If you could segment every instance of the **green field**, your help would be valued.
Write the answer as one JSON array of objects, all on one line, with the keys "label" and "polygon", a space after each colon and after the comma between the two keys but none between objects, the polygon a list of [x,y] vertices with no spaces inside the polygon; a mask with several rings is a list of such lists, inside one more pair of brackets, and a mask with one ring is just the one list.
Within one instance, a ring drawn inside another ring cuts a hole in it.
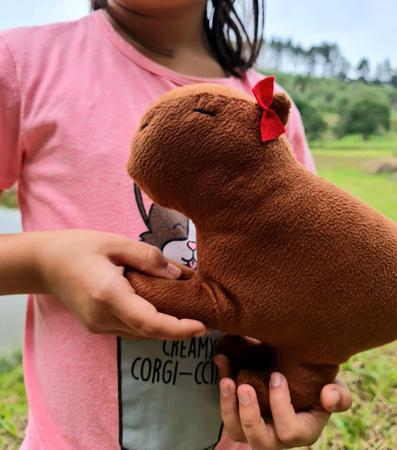
[{"label": "green field", "polygon": [[327,141],[320,143],[312,143],[313,152],[318,170],[320,175],[373,206],[386,215],[397,221],[397,172],[390,174],[375,174],[376,168],[382,163],[395,161],[397,164],[397,133],[390,133],[392,137],[388,136],[384,138],[379,137],[370,141],[364,141],[354,136],[335,141]]},{"label": "green field", "polygon": [[312,448],[318,450],[362,450],[366,449],[393,450],[397,449],[397,342],[387,346],[366,352],[356,356],[343,366],[339,376],[349,387],[353,395],[353,406],[348,412],[332,415],[329,423],[318,442]]},{"label": "green field", "polygon": [[13,450],[18,448],[22,438],[27,419],[27,410],[20,353],[16,353],[10,356],[0,358],[0,449],[5,450]]},{"label": "green field", "polygon": [[[349,386],[353,393],[354,401],[353,407],[349,412],[333,415],[319,442],[312,448],[324,450],[358,450],[367,449],[392,450],[397,448],[397,343],[394,344],[358,355],[344,365],[340,376]],[[380,162],[397,159],[397,138],[396,133],[382,137],[377,137],[365,142],[354,136],[335,141],[313,142],[312,146],[319,174],[374,206],[393,219],[397,221],[397,173],[378,175],[373,173]],[[0,448],[7,450],[16,449],[21,438],[26,421],[26,408],[20,359],[19,355],[0,360]]]},{"label": "green field", "polygon": [[0,206],[7,208],[16,208],[18,205],[17,194],[16,194],[15,190],[9,190],[2,192],[2,193],[0,197]]},{"label": "green field", "polygon": [[[397,448],[397,342],[384,347],[370,351],[356,356],[343,366],[340,378],[346,382],[353,393],[353,407],[349,412],[333,415],[321,438],[313,448],[320,450],[336,449],[360,450],[365,449],[392,450]],[[374,169],[382,162],[397,159],[397,137],[395,134],[392,140],[391,136],[381,137],[365,142],[353,136],[338,141],[311,143],[318,171],[320,175],[370,204],[393,219],[397,221],[397,174],[373,174]]]}]

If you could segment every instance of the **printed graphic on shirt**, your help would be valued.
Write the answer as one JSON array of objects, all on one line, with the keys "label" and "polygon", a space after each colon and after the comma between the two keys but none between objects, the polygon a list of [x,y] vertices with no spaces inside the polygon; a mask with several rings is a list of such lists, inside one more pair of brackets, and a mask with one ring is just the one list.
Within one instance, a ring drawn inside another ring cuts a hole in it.
[{"label": "printed graphic on shirt", "polygon": [[163,208],[156,204],[152,204],[147,215],[139,188],[136,184],[134,187],[136,202],[142,218],[148,230],[142,233],[140,237],[142,241],[155,246],[161,249],[165,256],[181,263],[195,270],[197,264],[196,239],[196,230],[193,222],[180,213],[176,211]]},{"label": "printed graphic on shirt", "polygon": [[[222,421],[220,416],[218,400],[217,371],[213,361],[215,341],[218,333],[214,335],[181,341],[166,341],[148,340],[138,341],[118,340],[119,393],[120,409],[120,445],[127,450],[143,449],[148,450],[206,450],[213,449],[220,438]],[[159,247],[167,257],[193,268],[197,265],[196,241],[194,224],[180,213],[152,204],[147,213],[139,188],[135,186],[135,199],[146,229],[140,236],[141,240]]]}]

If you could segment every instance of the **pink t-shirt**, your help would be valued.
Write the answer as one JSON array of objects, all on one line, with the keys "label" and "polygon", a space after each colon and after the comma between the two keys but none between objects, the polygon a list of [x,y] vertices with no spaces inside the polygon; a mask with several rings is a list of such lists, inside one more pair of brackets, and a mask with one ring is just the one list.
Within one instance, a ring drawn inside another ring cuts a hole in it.
[{"label": "pink t-shirt", "polygon": [[[195,263],[195,226],[186,218],[177,236],[173,235],[175,217],[154,205],[139,191],[134,192],[133,185],[125,170],[132,135],[143,112],[158,95],[179,85],[207,81],[233,86],[248,92],[261,76],[251,69],[243,80],[234,78],[205,79],[182,75],[153,62],[138,52],[115,32],[102,12],[98,11],[77,21],[32,28],[23,28],[0,33],[0,190],[18,181],[20,202],[24,230],[53,230],[69,228],[93,229],[122,234],[131,238],[145,240],[145,232],[162,222],[171,224],[169,234],[162,229],[156,238],[164,253],[188,264]],[[243,449],[247,446],[232,443],[224,436],[217,446],[221,431],[216,374],[212,362],[214,337],[195,338],[187,341],[124,341],[113,336],[91,334],[55,297],[35,294],[28,302],[24,350],[24,368],[29,407],[29,423],[22,448],[30,450],[114,450],[118,448],[154,450],[219,449]],[[293,106],[287,133],[298,159],[311,170],[313,166],[298,110]]]}]

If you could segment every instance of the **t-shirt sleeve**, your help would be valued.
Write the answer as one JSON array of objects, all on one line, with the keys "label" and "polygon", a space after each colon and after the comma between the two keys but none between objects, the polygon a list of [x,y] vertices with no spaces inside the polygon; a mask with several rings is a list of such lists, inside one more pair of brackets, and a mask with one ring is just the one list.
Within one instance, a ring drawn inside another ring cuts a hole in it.
[{"label": "t-shirt sleeve", "polygon": [[22,155],[22,151],[20,143],[20,117],[21,105],[19,85],[17,75],[15,62],[9,49],[4,39],[0,33],[0,190],[5,189],[13,185],[18,179],[21,171]]},{"label": "t-shirt sleeve", "polygon": [[291,99],[291,107],[289,119],[286,128],[287,133],[287,137],[293,149],[297,159],[309,170],[314,173],[316,172],[314,161],[310,150],[308,145],[302,120],[300,113],[298,109]]}]

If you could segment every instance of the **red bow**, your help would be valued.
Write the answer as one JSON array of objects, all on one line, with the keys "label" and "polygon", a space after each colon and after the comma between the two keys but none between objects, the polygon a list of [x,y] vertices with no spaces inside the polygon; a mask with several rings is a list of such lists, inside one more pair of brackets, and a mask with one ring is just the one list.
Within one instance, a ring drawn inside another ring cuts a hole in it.
[{"label": "red bow", "polygon": [[275,111],[270,108],[273,100],[274,84],[275,79],[273,76],[265,78],[260,81],[253,87],[252,91],[259,105],[263,110],[260,125],[261,140],[264,142],[278,138],[282,134],[286,132],[284,125]]}]

